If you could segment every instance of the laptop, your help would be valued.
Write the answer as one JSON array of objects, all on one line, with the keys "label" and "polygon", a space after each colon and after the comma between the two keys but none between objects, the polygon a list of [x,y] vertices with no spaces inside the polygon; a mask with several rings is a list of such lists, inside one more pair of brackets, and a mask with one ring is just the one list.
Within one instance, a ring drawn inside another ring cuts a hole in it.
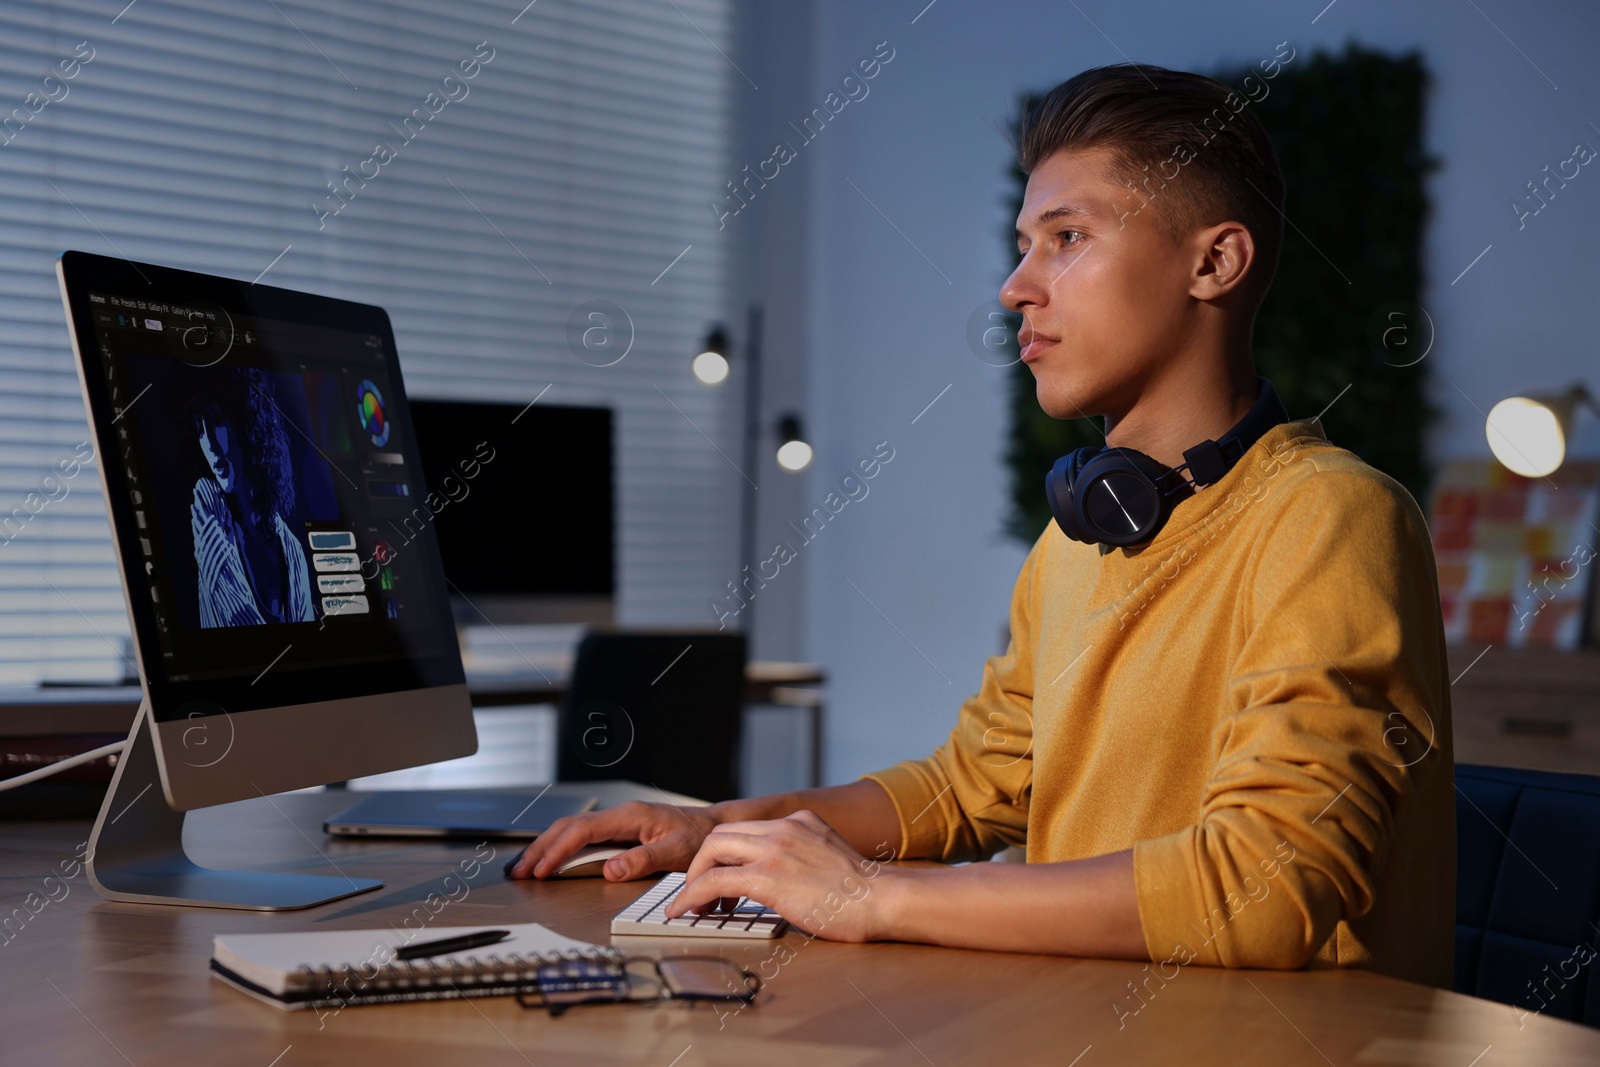
[{"label": "laptop", "polygon": [[558,819],[595,809],[599,799],[594,795],[552,794],[548,792],[455,790],[377,791],[323,822],[324,832],[337,836],[377,836],[503,838],[534,839]]}]

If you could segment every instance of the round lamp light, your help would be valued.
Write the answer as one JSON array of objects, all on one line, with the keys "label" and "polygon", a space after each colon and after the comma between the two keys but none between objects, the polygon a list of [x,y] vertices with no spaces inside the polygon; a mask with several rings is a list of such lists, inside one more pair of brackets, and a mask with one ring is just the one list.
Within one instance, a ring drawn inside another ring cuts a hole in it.
[{"label": "round lamp light", "polygon": [[693,359],[691,367],[694,376],[702,383],[709,386],[721,384],[729,376],[729,363],[727,359],[728,339],[725,330],[718,325],[713,327],[706,337],[702,351]]},{"label": "round lamp light", "polygon": [[801,471],[810,465],[813,458],[813,448],[804,440],[799,417],[791,413],[781,417],[779,421],[779,434],[781,443],[776,455],[776,459],[780,467],[786,471],[793,473]]},{"label": "round lamp light", "polygon": [[717,351],[705,350],[695,357],[692,363],[692,371],[696,378],[705,385],[718,385],[728,378],[729,364],[724,355]]},{"label": "round lamp light", "polygon": [[1580,405],[1595,406],[1592,397],[1582,385],[1574,385],[1562,394],[1552,396],[1512,397],[1502,400],[1492,408],[1486,420],[1486,437],[1495,457],[1513,473],[1532,478],[1545,477],[1557,470],[1564,460],[1576,408]]},{"label": "round lamp light", "polygon": [[778,449],[776,457],[778,464],[785,470],[791,472],[798,472],[803,470],[811,463],[813,456],[813,451],[810,445],[803,441],[796,440],[786,442]]}]

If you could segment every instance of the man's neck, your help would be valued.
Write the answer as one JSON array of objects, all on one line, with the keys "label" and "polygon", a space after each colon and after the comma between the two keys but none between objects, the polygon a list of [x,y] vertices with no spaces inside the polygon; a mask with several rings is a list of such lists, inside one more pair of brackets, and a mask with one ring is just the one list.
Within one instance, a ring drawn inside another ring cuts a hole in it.
[{"label": "man's neck", "polygon": [[1248,358],[1206,361],[1200,368],[1182,367],[1151,381],[1130,410],[1119,417],[1106,419],[1107,445],[1133,448],[1170,467],[1183,464],[1183,452],[1199,443],[1221,437],[1246,415],[1258,397],[1258,386]]}]

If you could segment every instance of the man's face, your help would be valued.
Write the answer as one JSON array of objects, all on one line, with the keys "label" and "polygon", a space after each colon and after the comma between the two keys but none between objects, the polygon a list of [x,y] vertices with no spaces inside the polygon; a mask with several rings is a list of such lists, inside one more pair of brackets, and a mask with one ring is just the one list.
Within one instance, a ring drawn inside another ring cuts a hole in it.
[{"label": "man's face", "polygon": [[1059,152],[1037,166],[1030,176],[1016,229],[1022,260],[1000,290],[1001,303],[1025,316],[1020,335],[1022,357],[1035,377],[1038,403],[1052,417],[1120,416],[1129,409],[1152,374],[1178,354],[1188,331],[1185,311],[1192,306],[1189,250],[1157,224],[1157,214],[1177,208],[1170,191],[1143,199],[1114,176],[1110,149]]}]

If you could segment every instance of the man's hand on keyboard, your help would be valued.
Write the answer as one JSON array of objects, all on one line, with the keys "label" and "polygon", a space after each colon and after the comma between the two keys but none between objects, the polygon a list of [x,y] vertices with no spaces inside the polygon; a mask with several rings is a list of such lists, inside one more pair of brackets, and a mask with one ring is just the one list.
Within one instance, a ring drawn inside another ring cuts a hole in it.
[{"label": "man's hand on keyboard", "polygon": [[644,877],[659,871],[685,870],[717,823],[707,808],[682,808],[664,804],[633,801],[611,808],[558,819],[530,845],[509,872],[513,878],[543,878],[554,872],[560,864],[584,846],[597,843],[638,841],[639,845],[607,861],[602,872],[607,881],[622,881]]},{"label": "man's hand on keyboard", "polygon": [[688,868],[686,885],[665,911],[670,919],[690,912],[703,913],[725,905],[725,901],[744,896],[768,906],[805,932],[832,940],[859,942],[884,936],[874,879],[890,878],[890,870],[864,857],[812,811],[800,811],[781,819],[724,823],[713,828]]}]

